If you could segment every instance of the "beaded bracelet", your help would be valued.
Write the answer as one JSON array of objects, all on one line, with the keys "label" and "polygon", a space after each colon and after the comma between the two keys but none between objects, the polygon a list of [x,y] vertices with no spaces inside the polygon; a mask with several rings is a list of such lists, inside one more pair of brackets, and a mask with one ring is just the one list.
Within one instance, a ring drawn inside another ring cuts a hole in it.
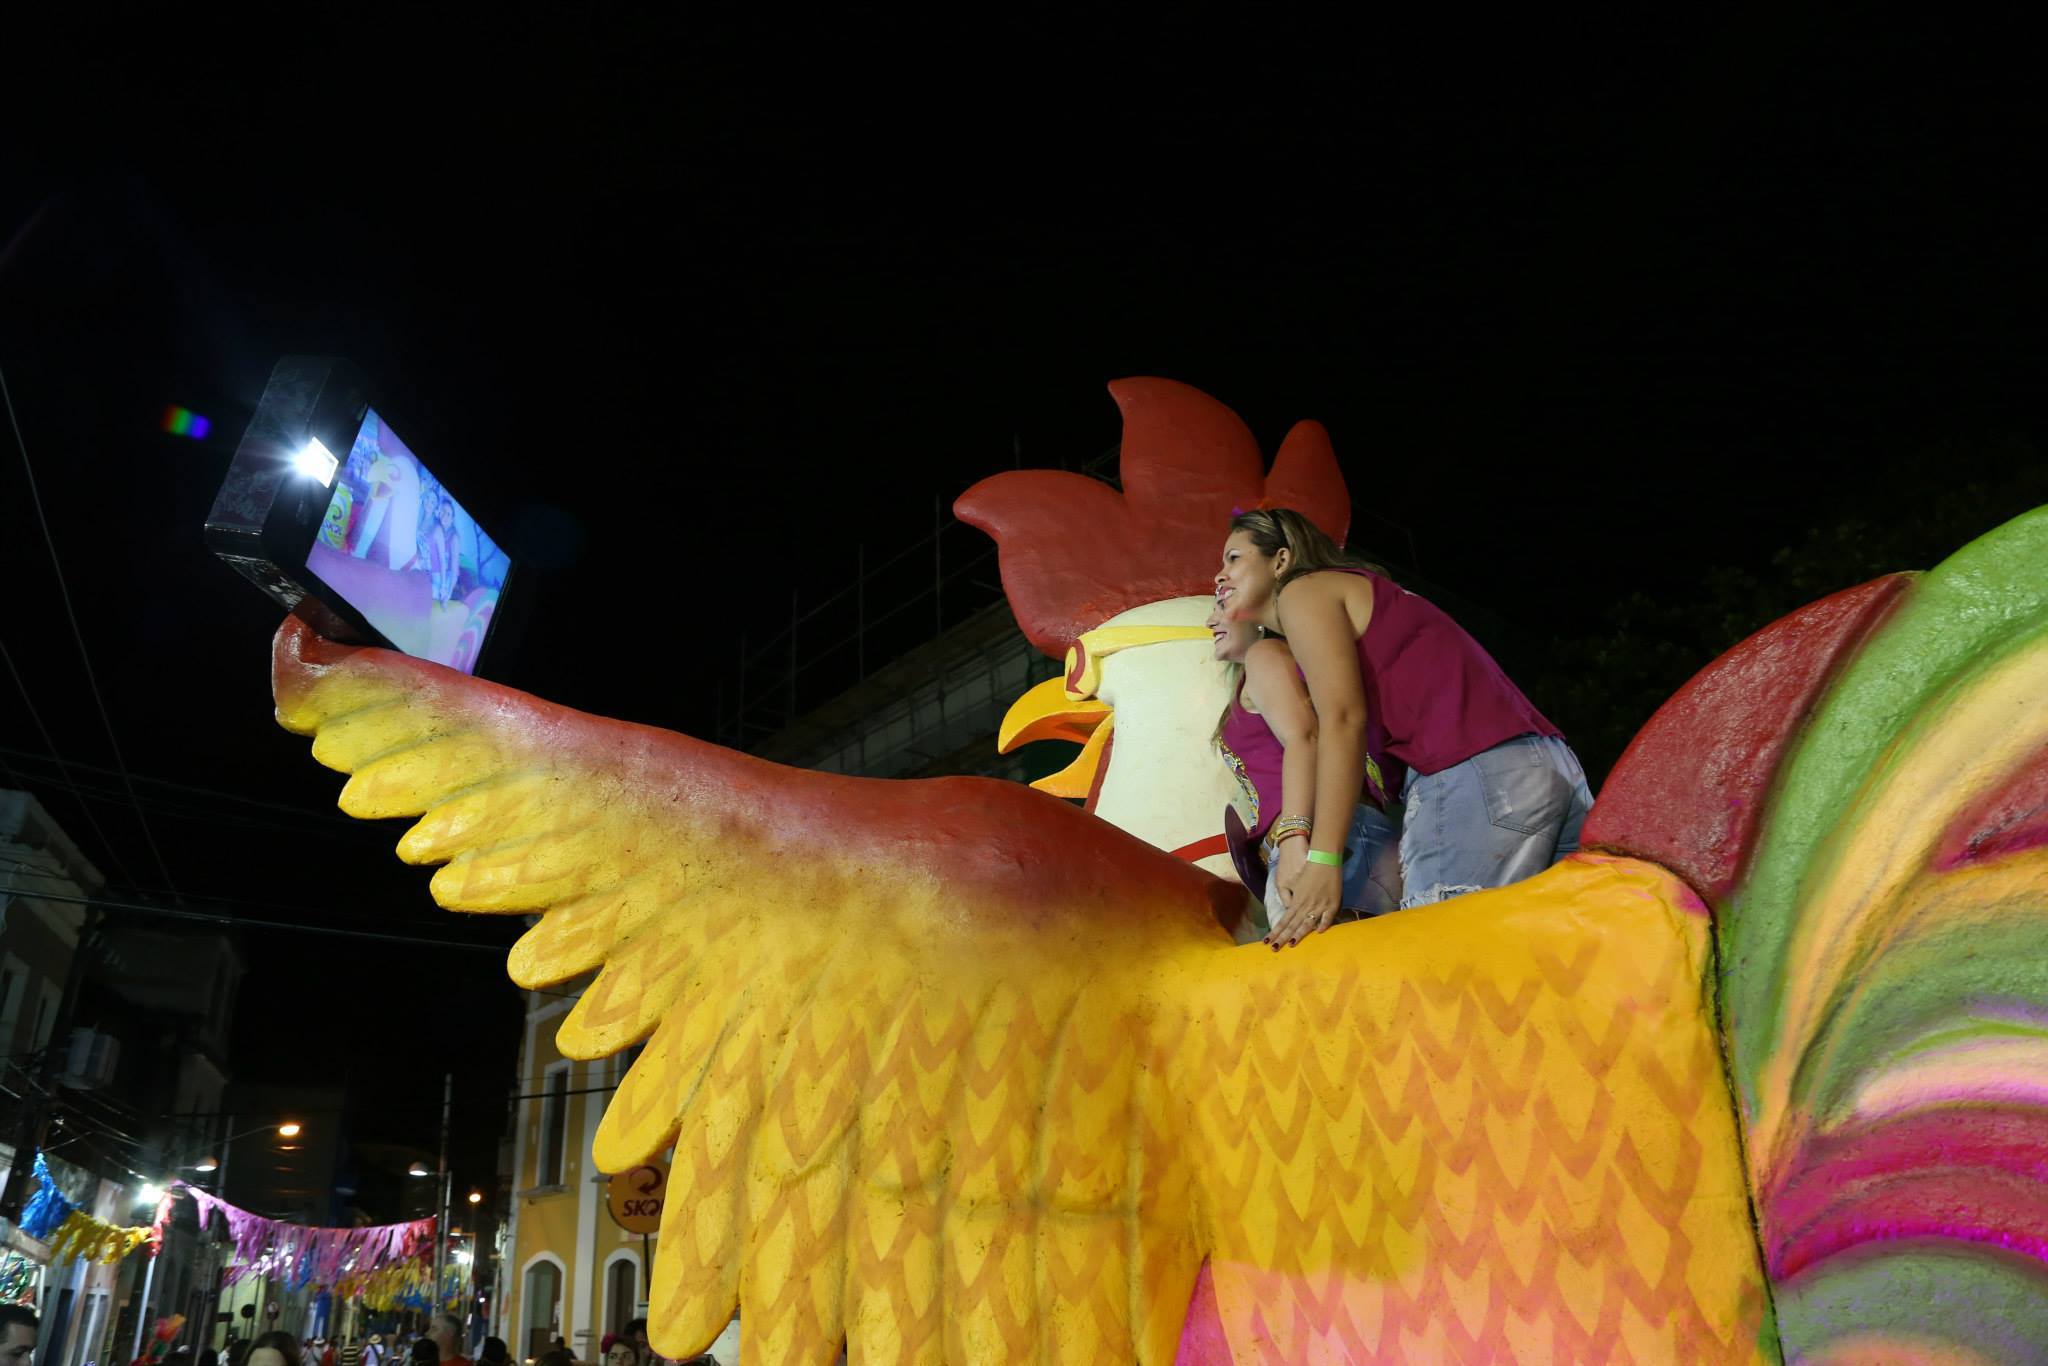
[{"label": "beaded bracelet", "polygon": [[1261,844],[1269,862],[1275,854],[1281,842],[1295,834],[1307,835],[1311,833],[1312,819],[1300,816],[1282,816],[1273,822]]}]

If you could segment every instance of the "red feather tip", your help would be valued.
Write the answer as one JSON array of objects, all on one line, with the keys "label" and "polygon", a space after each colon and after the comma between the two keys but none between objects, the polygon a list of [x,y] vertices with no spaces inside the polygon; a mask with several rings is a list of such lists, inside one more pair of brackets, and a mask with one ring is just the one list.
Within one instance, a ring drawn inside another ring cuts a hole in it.
[{"label": "red feather tip", "polygon": [[1013,471],[981,480],[955,502],[957,516],[989,533],[998,543],[1004,589],[1020,625],[1037,648],[1059,659],[1080,634],[1125,611],[1147,603],[1210,592],[1229,520],[1248,508],[1293,507],[1342,545],[1351,519],[1348,491],[1325,429],[1305,420],[1288,432],[1268,470],[1256,440],[1240,418],[1223,404],[1184,384],[1157,378],[1132,378],[1109,385],[1125,421],[1120,453],[1122,491],[1075,473],[1044,470]]}]

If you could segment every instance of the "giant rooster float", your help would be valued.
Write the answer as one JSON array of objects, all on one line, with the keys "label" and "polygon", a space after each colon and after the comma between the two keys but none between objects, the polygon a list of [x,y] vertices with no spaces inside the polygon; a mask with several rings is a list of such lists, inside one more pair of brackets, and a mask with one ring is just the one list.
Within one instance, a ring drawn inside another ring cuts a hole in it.
[{"label": "giant rooster float", "polygon": [[1018,705],[1003,741],[1060,735],[1086,745],[1076,768],[1048,783],[1091,809],[993,780],[872,781],[789,769],[664,731],[585,715],[387,651],[337,646],[288,621],[273,650],[278,718],[348,779],[340,805],[359,818],[419,817],[398,846],[451,911],[539,916],[510,955],[513,980],[537,988],[595,974],[558,1035],[565,1055],[594,1058],[646,1041],[597,1132],[595,1162],[616,1172],[673,1146],[675,1166],[651,1293],[654,1345],[671,1356],[700,1350],[741,1307],[748,1363],[954,1361],[2048,1361],[2048,512],[2015,521],[1926,574],[1886,577],[1798,611],[1718,659],[1650,720],[1605,786],[1580,854],[1528,882],[1326,932],[1284,955],[1232,943],[1243,891],[1212,873],[1227,782],[1206,741],[1224,686],[1198,628],[1223,528],[1234,505],[1291,503],[1341,537],[1349,508],[1327,437],[1312,423],[1292,432],[1270,472],[1236,416],[1185,386],[1149,379],[1111,386],[1126,418],[1121,490],[1051,471],[1002,474],[969,492],[959,510],[1000,542],[1006,591],[1028,636],[1070,668]]}]

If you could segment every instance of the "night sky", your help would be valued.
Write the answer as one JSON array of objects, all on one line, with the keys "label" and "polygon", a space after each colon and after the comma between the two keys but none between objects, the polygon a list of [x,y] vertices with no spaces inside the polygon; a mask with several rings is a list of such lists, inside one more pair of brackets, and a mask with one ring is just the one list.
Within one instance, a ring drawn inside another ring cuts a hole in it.
[{"label": "night sky", "polygon": [[[586,710],[707,733],[741,633],[847,581],[859,546],[877,556],[930,529],[933,504],[995,469],[1087,461],[1118,438],[1108,379],[1161,373],[1235,406],[1269,449],[1302,416],[1328,424],[1358,505],[1354,544],[1408,563],[1506,629],[1511,668],[1556,672],[1544,642],[1599,636],[1631,593],[1684,612],[1722,568],[1768,577],[1778,552],[1842,518],[1910,522],[1952,487],[2040,466],[2044,257],[2034,84],[1996,68],[2010,37],[1944,27],[1843,31],[1801,13],[1764,24],[1657,14],[1632,31],[1424,32],[1418,22],[1347,34],[1020,22],[979,32],[862,20],[827,32],[790,13],[757,34],[506,9],[485,30],[308,32],[265,60],[201,32],[139,34],[71,55],[0,174],[0,356],[109,718],[148,821],[124,797],[10,434],[0,430],[0,631],[50,737],[0,677],[0,782],[26,782],[121,890],[167,888],[251,915],[478,943],[510,942],[511,926],[444,915],[389,850],[399,831],[344,822],[332,808],[340,782],[271,722],[265,650],[279,612],[202,548],[199,527],[270,367],[284,353],[344,354],[374,376],[409,442],[528,571],[491,676]],[[517,997],[488,953],[252,931],[233,1063],[251,1081],[348,1081],[357,1138],[431,1144],[440,1072],[458,1072],[457,1186],[489,1181],[513,1063]],[[204,443],[156,431],[169,402],[213,419]],[[45,758],[54,743],[80,785],[117,795],[84,807]],[[1626,734],[1644,715],[1573,718]]]}]

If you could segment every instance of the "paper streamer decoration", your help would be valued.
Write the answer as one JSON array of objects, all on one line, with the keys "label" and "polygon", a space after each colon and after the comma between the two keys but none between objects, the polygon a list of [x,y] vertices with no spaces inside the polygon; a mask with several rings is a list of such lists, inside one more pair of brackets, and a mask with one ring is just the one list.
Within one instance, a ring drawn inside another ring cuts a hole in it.
[{"label": "paper streamer decoration", "polygon": [[116,1226],[86,1213],[61,1191],[44,1155],[38,1152],[31,1170],[38,1189],[25,1205],[19,1227],[29,1236],[50,1243],[52,1264],[81,1258],[102,1264],[114,1264],[145,1245],[153,1257],[160,1243],[159,1229],[149,1226]]},{"label": "paper streamer decoration", "polygon": [[145,1245],[153,1257],[159,1246],[157,1229],[149,1226],[116,1226],[74,1209],[50,1238],[52,1264],[79,1258],[105,1265],[118,1262]]},{"label": "paper streamer decoration", "polygon": [[360,1300],[367,1309],[377,1313],[438,1308],[460,1311],[466,1297],[467,1270],[451,1264],[444,1269],[439,1305],[435,1305],[429,1292],[432,1278],[431,1263],[427,1258],[390,1265],[367,1274],[351,1274],[343,1277],[333,1288],[339,1298]]},{"label": "paper streamer decoration", "polygon": [[206,1229],[217,1212],[225,1222],[237,1255],[224,1274],[225,1283],[233,1284],[256,1269],[275,1274],[294,1290],[311,1283],[334,1285],[350,1274],[366,1275],[382,1268],[431,1256],[436,1222],[432,1217],[403,1223],[361,1227],[315,1227],[279,1222],[251,1213],[181,1181],[175,1188],[195,1200],[201,1229]]},{"label": "paper streamer decoration", "polygon": [[20,1305],[33,1308],[38,1280],[38,1265],[26,1256],[12,1251],[0,1251],[0,1305]]},{"label": "paper streamer decoration", "polygon": [[19,1223],[21,1231],[38,1240],[47,1240],[77,1207],[60,1191],[43,1154],[38,1151],[32,1164],[32,1178],[37,1184],[37,1190],[24,1207]]}]

